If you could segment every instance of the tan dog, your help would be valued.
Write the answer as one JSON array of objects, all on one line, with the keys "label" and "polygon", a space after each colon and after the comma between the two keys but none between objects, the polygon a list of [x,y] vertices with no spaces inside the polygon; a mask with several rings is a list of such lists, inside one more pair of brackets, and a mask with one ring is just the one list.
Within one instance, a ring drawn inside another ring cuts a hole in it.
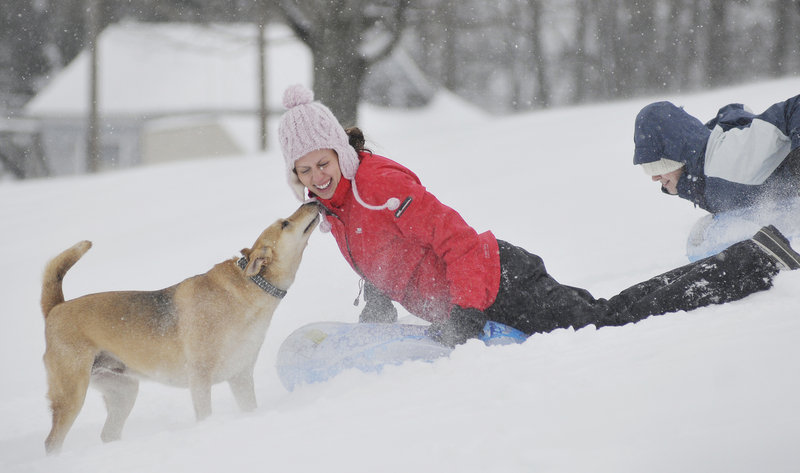
[{"label": "tan dog", "polygon": [[52,428],[44,444],[48,453],[58,451],[81,408],[90,382],[103,393],[108,413],[101,437],[105,442],[118,439],[138,393],[138,378],[152,379],[170,385],[190,388],[197,420],[211,414],[211,385],[227,381],[240,408],[249,411],[256,407],[253,377],[254,366],[273,314],[281,298],[292,283],[308,240],[319,220],[316,204],[304,204],[291,216],[276,222],[263,231],[251,249],[241,250],[245,258],[228,260],[214,266],[209,272],[189,278],[176,285],[157,291],[136,291],[95,293],[65,302],[61,283],[65,274],[92,245],[87,241],[81,242],[57,256],[47,265],[44,276],[41,304],[45,319],[46,350],[44,356],[52,413]]}]

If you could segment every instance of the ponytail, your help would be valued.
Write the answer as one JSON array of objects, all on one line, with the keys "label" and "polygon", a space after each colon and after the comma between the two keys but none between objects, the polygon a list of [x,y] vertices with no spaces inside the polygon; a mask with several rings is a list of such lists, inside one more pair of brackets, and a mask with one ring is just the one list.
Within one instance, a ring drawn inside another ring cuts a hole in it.
[{"label": "ponytail", "polygon": [[358,152],[372,152],[367,148],[365,146],[365,139],[363,133],[361,129],[357,127],[351,127],[344,130],[348,136],[350,146],[354,148]]}]

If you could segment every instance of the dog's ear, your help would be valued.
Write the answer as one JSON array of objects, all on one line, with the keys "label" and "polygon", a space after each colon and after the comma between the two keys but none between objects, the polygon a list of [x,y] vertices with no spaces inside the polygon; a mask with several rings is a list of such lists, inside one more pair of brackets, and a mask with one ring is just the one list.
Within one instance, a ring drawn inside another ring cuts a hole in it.
[{"label": "dog's ear", "polygon": [[273,251],[271,247],[266,247],[250,253],[251,258],[245,269],[246,276],[251,277],[259,273],[264,265],[268,265],[272,261],[273,255]]},{"label": "dog's ear", "polygon": [[240,251],[240,252],[243,256],[249,260],[250,258],[251,251],[249,248],[245,248],[241,250]]}]

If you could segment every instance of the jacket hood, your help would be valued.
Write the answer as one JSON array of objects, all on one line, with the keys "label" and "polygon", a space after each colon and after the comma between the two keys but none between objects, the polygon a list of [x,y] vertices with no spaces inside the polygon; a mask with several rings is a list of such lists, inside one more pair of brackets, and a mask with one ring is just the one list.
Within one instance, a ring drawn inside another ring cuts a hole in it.
[{"label": "jacket hood", "polygon": [[643,108],[636,117],[634,138],[635,148],[633,161],[635,165],[658,161],[661,157],[686,164],[689,170],[702,170],[702,159],[711,130],[704,125],[701,121],[689,114],[681,108],[667,101],[651,103]]}]

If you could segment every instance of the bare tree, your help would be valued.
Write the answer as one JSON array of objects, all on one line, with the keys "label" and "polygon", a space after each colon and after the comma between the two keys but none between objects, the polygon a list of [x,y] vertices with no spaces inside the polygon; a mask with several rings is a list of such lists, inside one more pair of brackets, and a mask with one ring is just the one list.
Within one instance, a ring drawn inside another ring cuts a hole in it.
[{"label": "bare tree", "polygon": [[573,86],[573,99],[577,102],[581,102],[587,99],[587,89],[586,85],[589,79],[587,71],[589,65],[590,57],[587,51],[589,44],[587,39],[590,17],[588,0],[577,0],[576,5],[576,13],[575,17],[576,21],[574,43],[574,62],[570,65],[573,71],[573,77],[575,82]]},{"label": "bare tree", "polygon": [[789,70],[787,63],[790,53],[797,53],[798,44],[796,31],[792,28],[792,17],[800,13],[800,2],[793,2],[782,0],[774,0],[772,8],[772,13],[774,24],[774,37],[771,43],[773,44],[770,63],[773,75],[778,76],[787,73]]},{"label": "bare tree", "polygon": [[730,59],[728,56],[728,46],[729,40],[727,28],[726,17],[729,4],[727,0],[708,0],[707,34],[705,69],[706,86],[717,86],[725,83],[728,76],[727,72],[730,65]]},{"label": "bare tree", "polygon": [[343,125],[349,126],[357,123],[357,110],[364,78],[369,66],[388,56],[399,41],[405,23],[409,0],[387,1],[383,2],[364,0],[311,0],[300,2],[292,0],[277,0],[277,4],[288,24],[299,38],[309,46],[313,60],[313,75],[315,96],[329,106]]},{"label": "bare tree", "polygon": [[507,5],[500,20],[500,25],[505,25],[506,35],[505,41],[506,61],[500,65],[509,71],[508,78],[510,91],[509,98],[510,109],[516,111],[533,108],[545,108],[549,105],[550,95],[547,74],[547,60],[542,41],[543,9],[542,0],[511,0]]},{"label": "bare tree", "polygon": [[544,49],[542,37],[544,10],[541,0],[528,0],[527,5],[530,11],[532,21],[531,26],[528,32],[528,36],[531,43],[531,54],[533,66],[535,68],[536,88],[534,94],[534,103],[544,108],[550,107],[550,84],[547,75],[548,63]]},{"label": "bare tree", "polygon": [[0,2],[0,90],[0,108],[15,108],[23,103],[38,90],[43,75],[47,73],[48,67],[46,52],[46,40],[44,32],[44,12],[34,4],[33,0],[19,0],[15,2]]}]

